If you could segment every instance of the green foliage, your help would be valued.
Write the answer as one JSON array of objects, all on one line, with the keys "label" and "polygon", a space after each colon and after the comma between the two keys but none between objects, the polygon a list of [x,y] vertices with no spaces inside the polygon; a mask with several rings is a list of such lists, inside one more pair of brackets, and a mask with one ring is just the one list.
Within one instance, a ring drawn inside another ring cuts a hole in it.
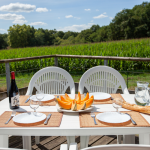
[{"label": "green foliage", "polygon": [[[148,39],[132,40],[128,40],[112,42],[105,42],[90,44],[82,44],[66,46],[41,47],[20,48],[16,49],[6,50],[1,50],[0,53],[0,59],[9,59],[16,58],[31,57],[38,56],[55,54],[76,55],[80,55],[101,56],[110,56],[131,57],[139,57],[150,58],[150,38],[146,38]],[[83,73],[84,72],[89,68],[94,67],[92,66],[102,65],[104,64],[104,60],[98,59],[88,59],[66,58],[58,58],[58,66],[65,69],[70,72],[79,72]],[[14,62],[10,63],[10,70],[18,71],[29,70],[38,69],[49,66],[54,66],[54,58],[46,58],[48,59],[34,60],[26,61]],[[150,68],[150,64],[149,62],[131,61],[124,61],[110,60],[112,61],[108,61],[108,65],[118,70],[138,70],[142,69],[145,70],[149,70]],[[0,64],[0,74],[5,72],[5,64]],[[57,42],[59,42],[60,38],[58,37],[59,38]],[[74,38],[72,35],[70,38]]]},{"label": "green foliage", "polygon": [[8,44],[7,43],[7,34],[0,34],[0,49],[4,49],[7,48]]}]

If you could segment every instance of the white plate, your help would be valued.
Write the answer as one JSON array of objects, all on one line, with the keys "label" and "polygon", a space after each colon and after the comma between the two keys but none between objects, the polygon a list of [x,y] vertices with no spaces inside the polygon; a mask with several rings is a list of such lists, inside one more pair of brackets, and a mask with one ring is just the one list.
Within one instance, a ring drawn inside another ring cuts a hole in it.
[{"label": "white plate", "polygon": [[91,111],[92,110],[94,106],[92,106],[84,110],[75,111],[63,109],[61,108],[60,107],[57,103],[56,106],[56,107],[59,112],[72,112],[70,113],[82,112]]},{"label": "white plate", "polygon": [[111,95],[107,93],[99,92],[95,92],[93,93],[89,93],[90,98],[93,94],[94,97],[94,100],[103,100],[111,98]]},{"label": "white plate", "polygon": [[101,121],[103,122],[115,124],[120,123],[124,123],[129,121],[130,120],[130,116],[126,114],[115,112],[103,112],[105,113],[100,113],[96,115],[96,118]]},{"label": "white plate", "polygon": [[[54,95],[46,94],[44,94],[44,97],[41,101],[45,102],[48,101],[52,100],[56,97]],[[37,101],[36,95],[33,95],[33,97],[32,95],[30,99]]]},{"label": "white plate", "polygon": [[34,112],[30,112],[26,113],[22,113],[17,115],[13,117],[13,121],[20,124],[27,124],[36,123],[42,121],[46,119],[46,115],[42,113],[37,113],[36,116],[32,113]]}]

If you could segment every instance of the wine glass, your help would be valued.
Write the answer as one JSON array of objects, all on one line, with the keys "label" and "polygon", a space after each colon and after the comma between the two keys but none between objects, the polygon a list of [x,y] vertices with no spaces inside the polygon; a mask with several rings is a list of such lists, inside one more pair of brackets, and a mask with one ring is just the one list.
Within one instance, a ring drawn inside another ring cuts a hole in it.
[{"label": "wine glass", "polygon": [[39,102],[40,100],[40,104],[41,106],[41,101],[44,97],[44,93],[40,92],[41,91],[36,91],[36,97]]},{"label": "wine glass", "polygon": [[119,108],[121,108],[123,104],[123,99],[121,98],[114,98],[114,100],[112,100],[112,104],[115,109],[116,107],[116,111],[119,113],[120,113],[119,110]]},{"label": "wine glass", "polygon": [[37,113],[36,110],[39,106],[39,101],[37,101],[30,99],[30,106],[33,110],[34,108],[34,114],[36,117]]}]

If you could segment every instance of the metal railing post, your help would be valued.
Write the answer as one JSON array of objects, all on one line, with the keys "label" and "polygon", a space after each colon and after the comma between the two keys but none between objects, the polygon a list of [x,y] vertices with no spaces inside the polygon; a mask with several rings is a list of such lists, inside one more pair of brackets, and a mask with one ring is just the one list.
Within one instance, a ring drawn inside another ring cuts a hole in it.
[{"label": "metal railing post", "polygon": [[108,60],[104,60],[104,65],[107,66],[108,66]]},{"label": "metal railing post", "polygon": [[7,90],[7,96],[9,96],[9,92],[10,84],[10,67],[9,63],[5,63],[6,76]]},{"label": "metal railing post", "polygon": [[59,58],[55,57],[55,66],[58,66],[58,59]]}]

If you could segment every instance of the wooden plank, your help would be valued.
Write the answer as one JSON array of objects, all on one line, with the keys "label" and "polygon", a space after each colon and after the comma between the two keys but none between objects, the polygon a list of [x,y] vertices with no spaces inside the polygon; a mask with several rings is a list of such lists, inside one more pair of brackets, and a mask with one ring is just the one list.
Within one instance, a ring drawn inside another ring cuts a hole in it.
[{"label": "wooden plank", "polygon": [[105,145],[111,142],[114,138],[115,137],[103,136],[104,137],[100,138],[100,140],[94,142],[91,146],[104,145]]},{"label": "wooden plank", "polygon": [[28,57],[21,58],[7,59],[0,60],[0,63],[6,63],[10,62],[25,61],[29,60],[42,59],[50,58],[55,57],[53,58],[57,57],[70,58],[74,58],[89,59],[97,59],[112,60],[116,60],[131,61],[148,61],[149,63],[150,59],[150,58],[134,57],[124,57],[108,56],[97,56],[81,55],[60,55],[56,54],[58,55],[46,55],[42,56]]}]

